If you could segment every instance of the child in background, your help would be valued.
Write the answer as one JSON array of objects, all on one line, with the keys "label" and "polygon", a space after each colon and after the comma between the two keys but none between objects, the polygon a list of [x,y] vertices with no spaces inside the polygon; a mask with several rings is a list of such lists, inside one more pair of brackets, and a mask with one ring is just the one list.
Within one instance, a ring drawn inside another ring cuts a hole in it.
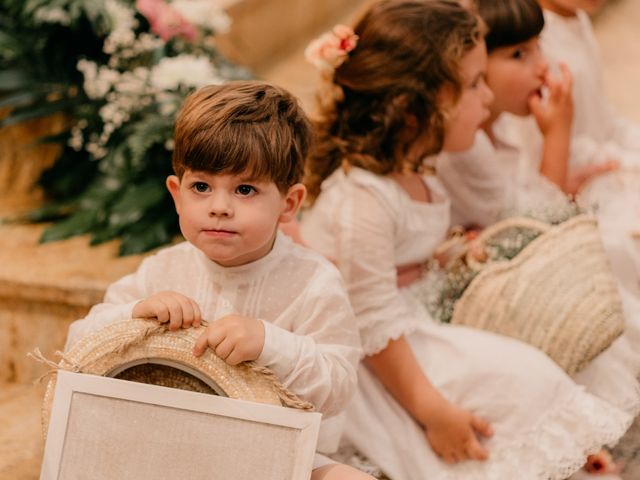
[{"label": "child in background", "polygon": [[347,413],[345,437],[394,480],[485,479],[564,479],[583,464],[587,455],[621,436],[629,424],[626,414],[580,388],[543,353],[525,344],[486,332],[458,326],[436,324],[405,288],[398,287],[398,270],[425,262],[444,238],[449,225],[449,201],[437,178],[421,174],[422,158],[443,148],[463,151],[471,146],[476,130],[487,117],[492,95],[485,83],[486,57],[481,20],[454,1],[388,1],[375,2],[356,25],[354,33],[340,26],[309,49],[313,61],[331,72],[330,94],[324,97],[323,121],[318,126],[318,143],[310,157],[306,182],[314,204],[302,219],[302,236],[307,243],[334,261],[345,278],[366,354],[358,373],[358,391]]},{"label": "child in background", "polygon": [[[518,213],[553,221],[561,220],[571,210],[569,201],[563,191],[576,192],[579,183],[568,172],[570,137],[573,114],[570,72],[563,66],[561,77],[556,77],[551,74],[539,46],[539,35],[544,25],[542,11],[534,0],[498,0],[494,2],[477,0],[477,7],[489,27],[486,43],[489,56],[487,74],[487,81],[495,97],[490,107],[490,115],[478,131],[472,148],[463,152],[447,149],[436,158],[436,172],[452,197],[452,224],[487,226],[503,217]],[[506,113],[535,119],[538,133],[542,135],[544,145],[539,162],[539,170],[532,167],[519,149],[509,144],[494,127]],[[549,95],[544,102],[541,97],[543,89],[548,89]]]},{"label": "child in background", "polygon": [[[607,98],[603,76],[603,68],[598,47],[589,16],[603,4],[605,0],[539,0],[539,4],[544,10],[545,26],[541,36],[541,48],[553,68],[562,62],[567,65],[574,78],[573,94],[575,110],[572,134],[571,170],[615,160],[623,166],[640,166],[640,125],[632,122],[615,112]],[[509,118],[504,127],[508,133],[527,153],[534,162],[538,155],[540,146],[539,137],[530,123]]]},{"label": "child in background", "polygon": [[[170,330],[199,326],[203,318],[211,322],[194,346],[194,355],[201,356],[208,347],[231,366],[249,360],[270,368],[288,388],[301,398],[313,403],[318,411],[329,417],[343,410],[355,389],[356,369],[360,354],[359,340],[348,298],[338,271],[319,255],[297,246],[277,230],[278,222],[286,222],[294,218],[305,194],[305,187],[300,183],[310,139],[310,126],[296,99],[282,89],[258,82],[233,82],[225,85],[204,87],[189,97],[177,119],[173,160],[174,175],[167,178],[167,186],[174,200],[185,242],[166,248],[144,260],[138,271],[112,284],[106,292],[104,303],[94,306],[87,317],[72,324],[67,341],[67,349],[83,336],[107,323],[130,318],[150,318],[169,325]],[[312,479],[366,479],[371,477],[317,454]]]},{"label": "child in background", "polygon": [[[504,217],[516,215],[527,215],[547,221],[557,222],[566,218],[574,208],[562,192],[576,193],[584,182],[616,167],[615,163],[598,164],[572,170],[568,168],[572,111],[568,70],[563,69],[564,80],[555,81],[549,71],[548,64],[539,47],[539,35],[545,25],[542,11],[534,0],[477,0],[478,7],[491,30],[487,38],[489,54],[488,82],[496,97],[491,109],[492,115],[483,125],[472,148],[464,152],[444,152],[436,161],[437,173],[452,197],[453,224],[487,226]],[[626,290],[640,298],[640,248],[632,233],[640,228],[640,197],[637,192],[611,191],[611,198],[601,204],[598,213],[601,236],[616,275]],[[500,123],[505,115],[531,119],[536,125],[537,136],[543,131],[544,147],[539,170],[531,164],[519,146],[508,141]],[[541,88],[549,88],[548,98],[541,99]]]},{"label": "child in background", "polygon": [[[443,181],[452,199],[452,210],[455,222],[485,227],[506,216],[517,215],[534,216],[546,221],[559,221],[572,212],[570,203],[558,187],[532,168],[518,149],[504,142],[494,128],[501,115],[506,112],[517,115],[533,114],[542,127],[545,122],[559,129],[562,136],[569,138],[566,120],[553,92],[553,83],[547,103],[540,102],[540,89],[548,75],[548,65],[538,46],[538,35],[543,27],[544,21],[541,9],[534,0],[477,0],[477,8],[490,30],[486,40],[489,52],[487,81],[495,96],[491,116],[483,125],[473,146],[464,152],[445,151],[437,156],[436,166],[438,177]],[[625,274],[630,265],[633,270],[633,245],[626,249],[617,249],[627,238],[620,229],[611,227],[612,222],[604,220],[601,212],[601,234],[620,284],[626,319],[626,332],[575,377],[576,382],[585,385],[589,391],[625,411],[631,419],[640,409],[640,393],[637,378],[640,373],[640,356],[634,346],[640,339],[640,303],[631,290],[640,273]],[[615,219],[619,226],[624,226],[625,214],[630,212],[618,211]],[[566,164],[566,157],[555,156],[556,161]],[[560,116],[561,122],[553,122],[553,115]]]}]

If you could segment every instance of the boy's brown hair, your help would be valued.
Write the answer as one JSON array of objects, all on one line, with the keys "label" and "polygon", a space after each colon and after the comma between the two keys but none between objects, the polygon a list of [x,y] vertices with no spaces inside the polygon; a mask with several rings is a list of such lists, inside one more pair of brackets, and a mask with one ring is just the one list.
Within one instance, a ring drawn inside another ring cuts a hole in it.
[{"label": "boy's brown hair", "polygon": [[311,135],[311,126],[296,98],[284,89],[257,81],[235,81],[220,85],[206,86],[196,91],[187,98],[176,120],[175,133],[175,144],[172,163],[175,173],[180,179],[186,170],[231,174],[246,174],[249,179],[273,181],[281,192],[285,192],[293,185],[301,181],[304,170],[304,162],[310,145]]}]

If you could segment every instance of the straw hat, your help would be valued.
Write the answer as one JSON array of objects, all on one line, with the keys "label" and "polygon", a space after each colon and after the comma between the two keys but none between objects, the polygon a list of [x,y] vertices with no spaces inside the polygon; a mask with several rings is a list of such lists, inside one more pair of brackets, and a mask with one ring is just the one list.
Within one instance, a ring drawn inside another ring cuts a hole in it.
[{"label": "straw hat", "polygon": [[512,228],[539,229],[543,233],[525,247],[513,260],[487,264],[471,282],[454,307],[452,323],[483,329],[524,341],[542,350],[571,376],[579,371],[623,333],[624,321],[621,299],[599,235],[595,219],[587,215],[580,215],[554,227],[527,219],[507,219],[484,231],[476,240],[481,244],[503,231]]},{"label": "straw hat", "polygon": [[[274,405],[280,405],[307,410],[313,410],[312,404],[301,400],[283,386],[271,371],[252,362],[248,362],[235,366],[228,365],[209,348],[201,357],[195,357],[191,351],[204,327],[168,331],[166,326],[150,320],[134,319],[113,323],[85,337],[64,354],[55,368],[152,384]],[[43,404],[42,419],[45,436],[47,431],[57,376],[55,370],[47,386]]]}]

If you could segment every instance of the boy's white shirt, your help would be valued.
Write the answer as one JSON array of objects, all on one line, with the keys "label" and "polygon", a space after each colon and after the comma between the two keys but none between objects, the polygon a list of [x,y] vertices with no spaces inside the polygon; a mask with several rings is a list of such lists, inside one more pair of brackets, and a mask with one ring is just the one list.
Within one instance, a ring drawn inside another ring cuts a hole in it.
[{"label": "boy's white shirt", "polygon": [[[559,62],[567,64],[573,76],[574,119],[573,123],[570,166],[572,169],[584,167],[591,164],[604,162],[610,159],[619,159],[623,165],[640,165],[640,125],[634,123],[615,112],[607,99],[603,76],[603,69],[598,46],[589,17],[584,11],[578,10],[576,17],[564,17],[549,11],[544,11],[545,25],[540,37],[542,50],[550,65],[552,72],[557,72]],[[542,149],[542,137],[533,118],[519,118],[507,114],[502,116],[497,128],[501,131],[503,137],[523,148],[534,165],[539,166]]]},{"label": "boy's white shirt", "polygon": [[[204,319],[210,322],[229,314],[238,314],[261,319],[265,328],[265,344],[256,363],[270,368],[289,389],[305,400],[310,401],[325,418],[340,414],[355,391],[357,366],[361,355],[360,341],[353,312],[339,272],[332,264],[318,254],[295,244],[279,232],[271,252],[257,261],[237,267],[225,268],[214,263],[188,241],[166,248],[145,259],[136,272],[124,277],[110,286],[105,295],[104,302],[93,307],[87,316],[71,324],[65,350],[86,335],[110,323],[131,318],[134,305],[140,300],[158,292],[172,290],[191,298],[199,305]],[[331,451],[337,438],[324,438],[321,432],[320,451]]]}]

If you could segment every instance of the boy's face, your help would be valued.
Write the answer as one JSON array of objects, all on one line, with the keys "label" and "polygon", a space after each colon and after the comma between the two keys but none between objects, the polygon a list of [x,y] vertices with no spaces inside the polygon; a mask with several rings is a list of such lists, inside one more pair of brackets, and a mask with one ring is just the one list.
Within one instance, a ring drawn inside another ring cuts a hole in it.
[{"label": "boy's face", "polygon": [[294,185],[284,194],[280,192],[274,182],[265,180],[258,181],[231,174],[216,174],[187,170],[180,181],[176,175],[168,177],[167,186],[174,200],[179,217],[181,232],[186,239],[204,253],[211,260],[225,267],[239,266],[260,259],[271,251],[279,222],[285,222],[293,219],[304,197],[305,189],[301,184]]},{"label": "boy's face", "polygon": [[491,108],[493,116],[506,112],[521,116],[525,116],[531,113],[529,103],[532,96],[540,96],[548,69],[548,65],[540,50],[538,37],[534,37],[524,42],[510,46],[497,48],[490,53],[488,62],[487,79],[488,84],[495,96],[495,100]]},{"label": "boy's face", "polygon": [[604,4],[605,0],[540,0],[539,2],[542,8],[546,9],[563,16],[575,16],[578,9],[583,10],[590,14],[594,13]]},{"label": "boy's face", "polygon": [[[456,103],[449,110],[449,114],[445,126],[445,136],[443,150],[452,152],[468,150],[473,144],[477,130],[488,119],[490,111],[489,107],[493,100],[493,94],[486,84],[485,80],[487,69],[487,56],[485,44],[481,42],[463,56],[460,62],[462,86],[461,94]],[[441,99],[445,106],[454,99],[446,89],[442,92]]]}]

